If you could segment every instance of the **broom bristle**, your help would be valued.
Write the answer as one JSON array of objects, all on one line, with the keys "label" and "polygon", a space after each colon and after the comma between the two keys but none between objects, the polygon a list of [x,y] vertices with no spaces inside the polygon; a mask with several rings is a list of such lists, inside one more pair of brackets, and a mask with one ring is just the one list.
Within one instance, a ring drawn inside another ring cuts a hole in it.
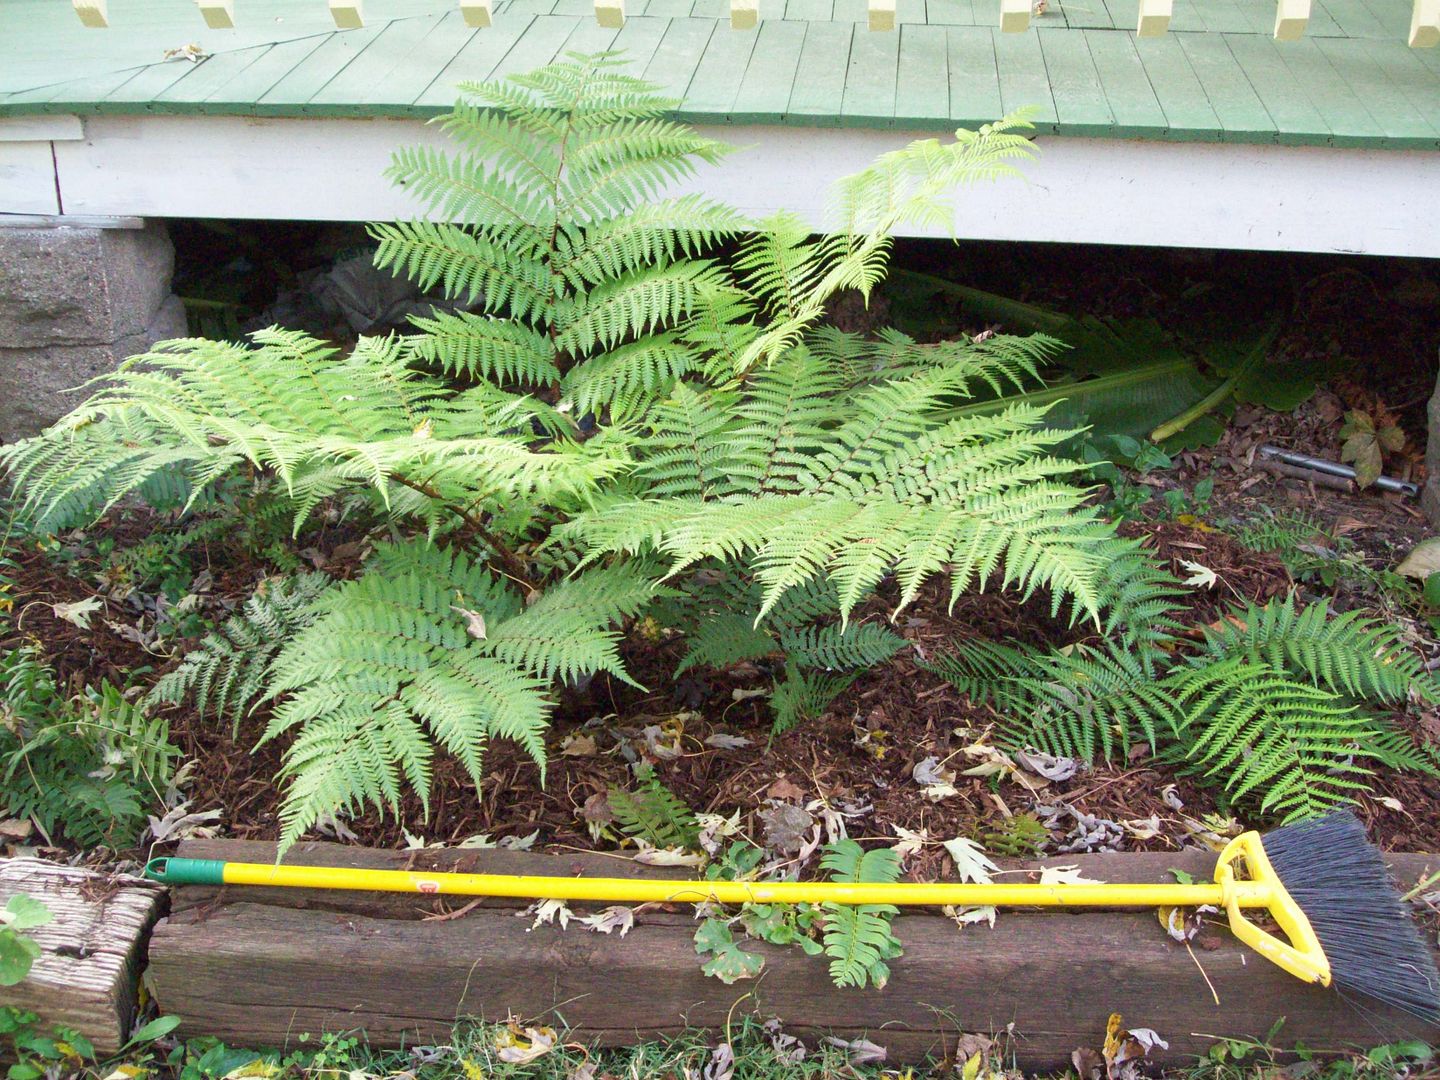
[{"label": "broom bristle", "polygon": [[1440,1022],[1440,979],[1432,955],[1393,884],[1380,851],[1369,842],[1363,825],[1349,812],[1340,812],[1276,829],[1263,837],[1264,850],[1285,889],[1304,911],[1329,961],[1334,986],[1365,995],[1430,1022]]}]

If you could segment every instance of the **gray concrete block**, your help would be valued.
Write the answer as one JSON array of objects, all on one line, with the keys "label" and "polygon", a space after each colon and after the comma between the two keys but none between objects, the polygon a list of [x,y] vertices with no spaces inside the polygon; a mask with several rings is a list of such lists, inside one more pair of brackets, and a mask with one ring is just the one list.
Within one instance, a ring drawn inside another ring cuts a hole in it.
[{"label": "gray concrete block", "polygon": [[114,371],[116,361],[112,346],[107,345],[54,345],[40,348],[0,349],[0,440],[7,443],[34,435],[83,402],[85,395],[74,391],[90,379]]},{"label": "gray concrete block", "polygon": [[39,228],[0,228],[0,348],[108,344],[124,336],[142,333],[169,294],[175,254],[163,222],[151,220],[144,229]]},{"label": "gray concrete block", "polygon": [[144,229],[0,228],[0,440],[7,442],[34,435],[81,403],[85,395],[66,392],[113,370],[124,358],[147,351],[157,340],[185,336],[186,322],[182,302],[170,292],[175,254],[163,222],[150,221]]}]

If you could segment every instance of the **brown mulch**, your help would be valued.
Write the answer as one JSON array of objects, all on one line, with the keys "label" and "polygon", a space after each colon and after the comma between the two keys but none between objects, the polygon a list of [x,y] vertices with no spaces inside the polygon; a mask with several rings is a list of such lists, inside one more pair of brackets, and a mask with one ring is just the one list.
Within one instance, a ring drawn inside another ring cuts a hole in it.
[{"label": "brown mulch", "polygon": [[[649,760],[666,786],[699,812],[741,813],[745,832],[760,839],[758,812],[780,800],[805,804],[817,798],[846,813],[852,836],[895,839],[897,827],[941,840],[960,835],[982,839],[1011,815],[1031,813],[1037,804],[1063,805],[1100,818],[1135,823],[1148,838],[1131,834],[1127,847],[1170,851],[1186,840],[1197,822],[1218,811],[1213,795],[1140,754],[1129,763],[1100,766],[1058,783],[958,776],[956,795],[933,803],[922,797],[911,770],[929,755],[958,772],[971,764],[963,748],[986,738],[997,718],[918,665],[962,640],[981,636],[1057,646],[1090,633],[1050,619],[1046,605],[1003,594],[966,594],[948,611],[945,583],[936,581],[892,624],[912,645],[890,663],[865,673],[822,718],[771,740],[763,703],[743,692],[767,686],[773,674],[763,663],[670,678],[683,649],[678,642],[632,636],[625,646],[627,667],[650,690],[644,693],[599,677],[584,690],[563,693],[551,733],[546,779],[520,749],[501,741],[491,748],[479,793],[452,760],[438,759],[429,818],[412,795],[398,820],[368,814],[346,825],[357,841],[386,848],[404,844],[406,832],[431,842],[455,842],[476,834],[522,838],[539,829],[541,846],[601,848],[586,827],[586,805],[612,787],[633,785],[632,761]],[[20,637],[41,643],[68,686],[103,678],[147,684],[171,663],[125,636],[126,612],[106,610],[85,630],[55,616],[51,605],[95,595],[94,583],[63,573],[38,552],[21,552],[17,588]],[[188,793],[195,809],[223,808],[228,835],[270,839],[278,830],[280,742],[254,748],[267,717],[252,715],[233,736],[230,725],[182,707],[166,711],[174,741],[196,764]],[[1279,559],[1250,551],[1200,522],[1156,521],[1126,525],[1178,573],[1183,559],[1215,569],[1225,586],[1198,599],[1190,618],[1210,622],[1230,603],[1282,595],[1292,584]],[[1386,847],[1440,851],[1440,796],[1429,778],[1387,774],[1360,806]],[[215,560],[214,576],[242,600],[265,568]],[[910,862],[910,873],[922,877],[942,870],[943,849],[931,846]],[[641,733],[656,724],[678,756],[651,754]],[[734,750],[705,745],[716,732],[744,737],[751,744]],[[894,596],[880,596],[861,617],[887,618]],[[575,737],[595,740],[594,752],[565,753]],[[1394,799],[1399,811],[1375,800]]]}]

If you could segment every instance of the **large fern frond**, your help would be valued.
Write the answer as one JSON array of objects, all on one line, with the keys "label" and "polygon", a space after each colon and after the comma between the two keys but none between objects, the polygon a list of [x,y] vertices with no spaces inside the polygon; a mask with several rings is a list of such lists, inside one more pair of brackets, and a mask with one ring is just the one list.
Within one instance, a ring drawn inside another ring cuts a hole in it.
[{"label": "large fern frond", "polygon": [[1333,613],[1324,598],[1300,607],[1293,593],[1280,600],[1272,600],[1261,606],[1251,603],[1234,609],[1228,617],[1205,629],[1207,650],[1215,657],[1241,657],[1293,673],[1335,693],[1382,704],[1404,703],[1412,692],[1429,702],[1440,700],[1440,689],[1433,674],[1426,670],[1418,655],[1404,644],[1398,630],[1366,617],[1361,611]]}]

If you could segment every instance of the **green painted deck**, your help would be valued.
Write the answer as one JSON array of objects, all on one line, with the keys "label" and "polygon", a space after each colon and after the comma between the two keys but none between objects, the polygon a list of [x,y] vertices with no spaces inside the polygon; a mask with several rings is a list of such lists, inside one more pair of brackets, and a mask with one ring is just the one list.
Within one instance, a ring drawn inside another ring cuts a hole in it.
[{"label": "green painted deck", "polygon": [[[978,125],[1026,105],[1041,133],[1092,137],[1440,149],[1440,51],[1408,48],[1409,0],[1316,0],[1305,38],[1286,44],[1270,39],[1275,7],[1267,0],[1176,0],[1170,34],[1137,40],[1134,0],[1051,0],[1027,33],[1007,35],[998,31],[998,0],[898,0],[895,32],[868,32],[864,0],[762,0],[759,28],[735,32],[728,26],[728,0],[627,0],[627,23],[618,31],[597,26],[590,0],[496,0],[493,28],[469,30],[452,0],[367,0],[365,28],[336,32],[322,0],[236,0],[236,30],[208,30],[191,0],[110,0],[110,29],[83,29],[65,0],[0,1],[0,116],[42,113],[220,115],[275,117],[428,117],[449,105],[459,81],[489,79],[537,67],[569,51],[623,50],[645,75],[685,102],[679,116],[696,123],[923,129]],[[213,55],[201,63],[161,59],[165,50],[194,42]]]}]

